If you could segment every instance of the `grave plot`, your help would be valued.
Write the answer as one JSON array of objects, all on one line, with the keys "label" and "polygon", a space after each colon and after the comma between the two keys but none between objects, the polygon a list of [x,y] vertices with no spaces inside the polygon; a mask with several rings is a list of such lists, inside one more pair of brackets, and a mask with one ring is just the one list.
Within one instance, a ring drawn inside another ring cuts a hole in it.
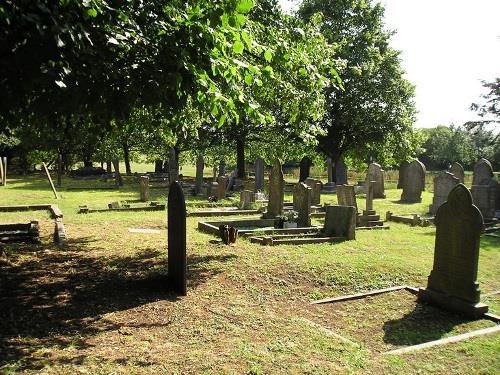
[{"label": "grave plot", "polygon": [[417,289],[405,286],[401,286],[373,292],[316,301],[311,304],[311,311],[314,317],[312,321],[321,328],[329,330],[356,345],[363,347],[374,353],[396,354],[400,351],[412,351],[431,346],[442,345],[467,338],[499,331],[500,326],[496,324],[494,316],[486,316],[482,319],[472,320],[461,315],[451,313],[431,305],[418,303],[416,293]]}]

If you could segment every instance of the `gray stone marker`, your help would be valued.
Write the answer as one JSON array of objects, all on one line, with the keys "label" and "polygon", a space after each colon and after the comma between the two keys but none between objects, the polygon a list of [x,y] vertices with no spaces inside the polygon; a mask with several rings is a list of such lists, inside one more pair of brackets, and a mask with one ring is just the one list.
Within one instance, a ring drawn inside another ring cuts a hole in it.
[{"label": "gray stone marker", "polygon": [[274,218],[283,214],[284,190],[285,182],[281,164],[279,160],[276,160],[271,171],[269,178],[269,198],[266,215],[263,215],[267,218]]},{"label": "gray stone marker", "polygon": [[480,302],[480,291],[477,279],[480,239],[480,235],[483,228],[483,218],[478,208],[473,204],[471,193],[463,184],[458,184],[451,191],[446,202],[439,208],[435,218],[436,231],[434,261],[433,268],[428,279],[427,287],[419,290],[418,297],[419,301],[425,301],[451,311],[461,313],[476,318],[487,312],[488,306]]},{"label": "gray stone marker", "polygon": [[327,183],[323,186],[323,190],[331,192],[335,190],[336,185],[334,181],[333,170],[333,163],[331,158],[327,158],[327,171],[328,179]]},{"label": "gray stone marker", "polygon": [[367,181],[366,202],[366,211],[373,211],[374,187],[376,183],[375,181]]},{"label": "gray stone marker", "polygon": [[226,188],[226,193],[230,191],[234,190],[235,181],[237,178],[238,173],[238,169],[236,168],[229,176]]},{"label": "gray stone marker", "polygon": [[464,183],[464,178],[465,174],[463,166],[459,163],[458,162],[454,162],[450,168],[449,172],[459,179],[459,183]]},{"label": "gray stone marker", "polygon": [[293,189],[293,209],[298,212],[297,225],[299,227],[307,227],[311,226],[311,215],[312,190],[309,186],[302,182],[298,182]]},{"label": "gray stone marker", "polygon": [[355,191],[355,187],[352,185],[339,185],[341,186],[337,186],[336,190],[337,198],[338,205],[343,206],[352,206],[356,208],[356,212],[358,211]]},{"label": "gray stone marker", "polygon": [[401,197],[401,201],[409,203],[421,202],[421,194],[425,187],[425,178],[426,170],[424,165],[419,160],[415,160],[406,167],[406,172],[403,178],[403,191]]},{"label": "gray stone marker", "polygon": [[410,163],[406,161],[400,162],[399,171],[397,189],[402,189],[405,183],[404,184],[404,180],[406,173],[407,169]]},{"label": "gray stone marker", "polygon": [[168,272],[169,286],[176,292],[181,295],[187,295],[187,263],[186,246],[187,242],[186,235],[186,208],[184,196],[182,188],[178,182],[174,181],[170,186],[168,198]]},{"label": "gray stone marker", "polygon": [[179,177],[179,174],[177,157],[175,149],[172,146],[169,151],[168,169],[169,177],[169,183],[171,183],[175,181],[178,181]]},{"label": "gray stone marker", "polygon": [[207,198],[211,197],[212,196],[216,196],[217,198],[218,184],[219,183],[211,181],[213,182],[208,183],[207,188]]},{"label": "gray stone marker", "polygon": [[312,178],[308,178],[303,182],[312,189],[312,193],[311,191],[312,197],[312,205],[320,205],[321,197],[322,184],[320,180]]},{"label": "gray stone marker", "polygon": [[429,210],[431,214],[435,215],[438,209],[448,198],[448,196],[452,189],[459,183],[459,179],[451,173],[445,171],[440,173],[435,177],[433,181],[434,185],[434,191],[433,202]]},{"label": "gray stone marker", "polygon": [[481,158],[474,167],[473,176],[473,180],[472,185],[488,185],[493,176],[493,169],[491,163],[487,159]]},{"label": "gray stone marker", "polygon": [[225,176],[221,176],[217,178],[217,183],[218,183],[216,192],[215,193],[217,199],[224,199],[226,196],[226,189],[228,181],[228,178]]},{"label": "gray stone marker", "polygon": [[327,206],[326,211],[325,222],[323,230],[324,235],[331,237],[331,236],[338,237],[344,237],[349,240],[355,240],[356,220],[356,208],[352,206]]},{"label": "gray stone marker", "polygon": [[374,198],[386,198],[384,186],[384,171],[378,163],[371,163],[369,166],[367,171],[366,182],[371,181],[375,181],[373,195]]},{"label": "gray stone marker", "polygon": [[336,178],[335,180],[337,185],[341,185],[348,184],[347,168],[343,159],[339,159],[335,164],[335,174]]},{"label": "gray stone marker", "polygon": [[489,219],[496,217],[496,212],[499,208],[500,192],[500,186],[496,180],[491,179],[489,185],[473,185],[471,189],[474,204],[478,207],[482,214],[484,218]]},{"label": "gray stone marker", "polygon": [[220,160],[219,164],[218,175],[217,177],[225,176],[226,172],[226,164],[224,160]]},{"label": "gray stone marker", "polygon": [[139,179],[140,195],[140,199],[143,203],[144,202],[148,201],[150,198],[149,181],[149,177],[147,176],[140,176]]},{"label": "gray stone marker", "polygon": [[240,193],[240,201],[239,208],[242,209],[251,209],[256,200],[255,197],[255,192],[254,192],[250,190],[242,190]]},{"label": "gray stone marker", "polygon": [[256,159],[255,164],[255,184],[254,191],[256,192],[265,190],[264,189],[264,167],[265,169],[264,160],[260,157]]},{"label": "gray stone marker", "polygon": [[195,195],[197,195],[201,194],[203,185],[203,181],[204,163],[204,159],[202,154],[198,154],[196,164],[196,173],[195,186],[195,190],[194,188]]}]

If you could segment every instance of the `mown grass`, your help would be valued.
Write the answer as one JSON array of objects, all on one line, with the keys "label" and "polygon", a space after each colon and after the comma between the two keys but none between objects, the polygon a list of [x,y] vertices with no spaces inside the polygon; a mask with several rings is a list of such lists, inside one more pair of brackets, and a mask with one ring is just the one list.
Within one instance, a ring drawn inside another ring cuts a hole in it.
[{"label": "mown grass", "polygon": [[[6,247],[9,263],[0,265],[0,373],[32,372],[55,373],[186,373],[311,374],[342,373],[405,374],[418,373],[495,374],[500,365],[500,338],[498,334],[402,356],[384,356],[384,351],[473,330],[491,325],[489,321],[470,321],[434,308],[416,304],[414,296],[407,292],[397,292],[362,300],[331,305],[309,305],[311,300],[404,284],[423,287],[432,266],[435,228],[411,227],[393,222],[386,231],[358,231],[356,241],[334,244],[264,247],[240,239],[235,246],[224,246],[212,236],[196,231],[198,218],[188,218],[188,296],[180,299],[166,290],[166,212],[109,212],[77,215],[78,206],[104,207],[111,201],[138,199],[137,185],[132,178],[127,178],[125,187],[119,190],[64,190],[68,186],[100,186],[107,183],[94,180],[64,180],[60,200],[55,201],[43,175],[9,179],[7,188],[0,188],[0,204],[57,203],[62,210],[70,243],[66,249],[58,249],[51,244],[52,223],[45,212],[0,213],[0,222],[27,221],[35,217],[41,221],[43,244],[38,246],[10,245]],[[478,278],[484,295],[500,290],[500,240],[482,236]],[[424,192],[422,203],[408,205],[399,203],[400,190],[389,189],[385,200],[375,200],[375,208],[383,217],[388,209],[396,214],[425,213],[432,198],[431,193]],[[493,312],[500,313],[500,297],[494,295],[483,299]],[[128,233],[130,227],[161,229],[159,234]],[[153,200],[166,200],[166,190],[153,189]],[[335,202],[335,195],[322,195],[322,203]],[[360,196],[358,206],[364,208],[364,200]]]}]

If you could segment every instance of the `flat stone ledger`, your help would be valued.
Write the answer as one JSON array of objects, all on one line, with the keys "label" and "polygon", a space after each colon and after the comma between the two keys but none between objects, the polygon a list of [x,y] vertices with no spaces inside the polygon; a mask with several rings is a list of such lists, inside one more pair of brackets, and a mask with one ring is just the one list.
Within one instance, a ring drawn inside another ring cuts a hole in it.
[{"label": "flat stone ledger", "polygon": [[265,168],[264,164],[264,160],[261,158],[257,158],[255,162],[255,183],[254,190],[255,192],[264,190],[264,168]]},{"label": "flat stone ledger", "polygon": [[324,235],[331,237],[344,237],[350,240],[355,240],[356,222],[356,217],[357,215],[356,208],[352,206],[327,206],[326,211],[325,222],[323,230]]},{"label": "flat stone ledger", "polygon": [[410,163],[406,161],[404,161],[400,163],[399,170],[397,189],[402,189],[405,184],[405,177],[407,169]]},{"label": "flat stone ledger", "polygon": [[435,215],[438,209],[447,199],[449,194],[454,187],[459,183],[459,179],[449,172],[442,172],[437,176],[433,179],[434,187],[434,191],[433,202],[429,210],[431,214]]},{"label": "flat stone ledger", "polygon": [[321,197],[322,184],[320,180],[318,179],[308,178],[304,181],[307,186],[311,188],[311,192],[312,196],[311,195],[312,202],[311,200],[312,205],[320,205]]},{"label": "flat stone ledger", "polygon": [[252,208],[253,204],[255,204],[256,200],[255,192],[248,190],[242,190],[240,193],[240,201],[239,208],[242,209],[248,209]]},{"label": "flat stone ledger", "polygon": [[375,181],[373,195],[374,198],[386,198],[385,192],[384,181],[384,171],[379,164],[375,163],[371,163],[368,168],[366,179],[367,182],[371,181]]},{"label": "flat stone ledger", "polygon": [[224,176],[222,176],[217,178],[217,184],[218,182],[217,188],[215,192],[217,199],[224,199],[226,196],[226,188],[228,184],[228,178]]},{"label": "flat stone ledger", "polygon": [[186,208],[184,195],[181,185],[175,181],[170,186],[168,198],[168,220],[167,224],[168,228],[168,272],[169,286],[178,294],[183,295],[187,295],[187,255],[186,246],[187,242],[186,227]]},{"label": "flat stone ledger", "polygon": [[440,206],[435,217],[436,233],[434,259],[433,268],[428,279],[427,287],[419,290],[418,299],[439,306],[444,309],[477,318],[487,312],[488,306],[480,302],[480,291],[477,277],[480,241],[480,235],[483,228],[483,218],[479,210],[472,202],[472,196],[468,189],[462,184],[458,184],[451,191],[446,202]]},{"label": "flat stone ledger", "polygon": [[337,185],[341,185],[348,184],[347,167],[343,159],[339,159],[335,164],[335,181]]},{"label": "flat stone ledger", "polygon": [[203,183],[204,163],[204,159],[202,154],[199,154],[197,158],[196,165],[196,171],[195,188],[194,193],[195,191],[195,195],[197,195],[201,194],[202,190]]},{"label": "flat stone ledger", "polygon": [[481,158],[474,167],[473,174],[473,180],[472,185],[488,185],[493,177],[493,169],[491,163],[487,159]]},{"label": "flat stone ledger", "polygon": [[426,170],[424,165],[419,160],[415,160],[406,167],[406,171],[403,180],[403,185],[402,187],[403,191],[401,197],[402,202],[412,203],[421,202],[421,194],[425,187],[425,178]]},{"label": "flat stone ledger", "polygon": [[294,186],[293,193],[293,209],[298,212],[298,216],[297,223],[298,227],[311,227],[311,211],[312,193],[312,189],[303,182],[299,182]]},{"label": "flat stone ledger", "polygon": [[449,172],[459,179],[459,183],[464,183],[465,173],[463,166],[459,163],[458,162],[454,162],[450,168]]},{"label": "flat stone ledger", "polygon": [[274,218],[283,214],[284,190],[285,184],[284,177],[281,164],[279,160],[276,160],[271,171],[269,178],[269,200],[266,213],[264,218]]},{"label": "flat stone ledger", "polygon": [[143,202],[147,202],[150,198],[149,181],[149,177],[147,176],[140,176],[139,178],[140,196],[140,200]]}]

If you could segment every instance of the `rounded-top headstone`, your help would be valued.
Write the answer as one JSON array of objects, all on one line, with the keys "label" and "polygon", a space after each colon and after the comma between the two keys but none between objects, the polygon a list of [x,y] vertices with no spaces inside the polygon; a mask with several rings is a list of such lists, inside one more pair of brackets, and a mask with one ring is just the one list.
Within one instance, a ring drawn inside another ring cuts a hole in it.
[{"label": "rounded-top headstone", "polygon": [[491,163],[487,159],[481,158],[474,167],[473,176],[473,181],[472,185],[488,185],[493,176],[493,169]]}]

